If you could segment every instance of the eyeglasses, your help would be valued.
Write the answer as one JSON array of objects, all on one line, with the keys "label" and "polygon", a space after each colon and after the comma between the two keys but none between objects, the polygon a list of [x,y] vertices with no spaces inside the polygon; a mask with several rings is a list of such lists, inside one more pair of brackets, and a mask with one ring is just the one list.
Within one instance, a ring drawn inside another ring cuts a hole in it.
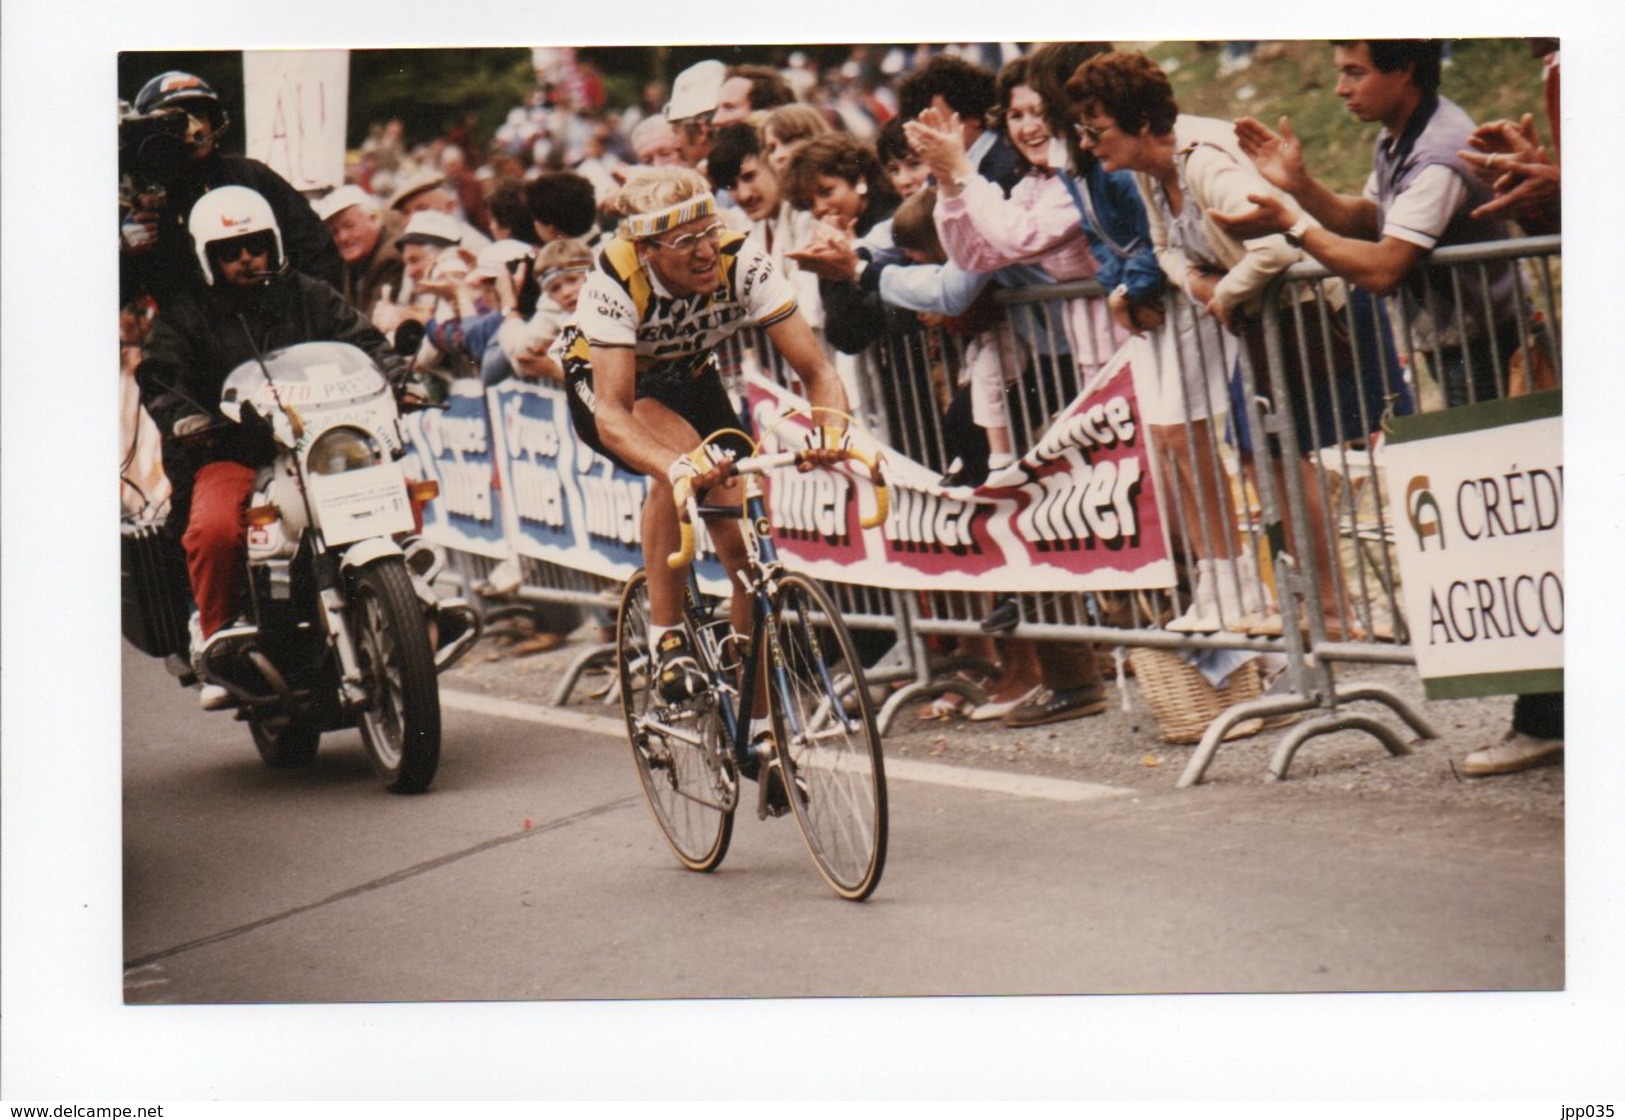
[{"label": "eyeglasses", "polygon": [[1098,126],[1079,121],[1074,123],[1074,129],[1079,137],[1093,143],[1098,143],[1104,134],[1117,126],[1113,124]]},{"label": "eyeglasses", "polygon": [[692,253],[703,243],[715,246],[719,244],[721,235],[726,227],[722,222],[716,222],[705,228],[682,235],[669,241],[664,241],[654,238],[649,238],[653,243],[671,251],[682,253]]}]

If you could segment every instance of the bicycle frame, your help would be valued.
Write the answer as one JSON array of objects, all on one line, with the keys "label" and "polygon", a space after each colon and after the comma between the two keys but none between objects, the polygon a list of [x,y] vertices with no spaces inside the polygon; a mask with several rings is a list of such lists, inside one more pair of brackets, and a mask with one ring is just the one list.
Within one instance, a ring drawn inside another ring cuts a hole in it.
[{"label": "bicycle frame", "polygon": [[[751,597],[751,619],[742,654],[737,697],[731,695],[725,650],[728,644],[740,638],[732,633],[732,618],[725,612],[722,621],[707,623],[704,601],[695,569],[690,565],[685,585],[684,609],[691,632],[704,647],[712,682],[721,710],[721,721],[736,767],[743,767],[749,759],[751,722],[755,714],[755,704],[775,577],[781,566],[766,518],[765,499],[758,479],[748,476],[742,514],[716,510],[708,518],[737,517],[744,521],[749,561],[743,574],[751,580],[745,590]],[[717,627],[727,627],[720,640],[715,632]]]},{"label": "bicycle frame", "polygon": [[[745,590],[751,597],[751,620],[743,651],[737,702],[731,695],[723,647],[732,638],[730,617],[717,622],[705,622],[706,613],[697,575],[691,564],[685,584],[684,608],[691,631],[705,647],[726,736],[736,767],[746,764],[751,747],[750,733],[765,644],[777,674],[768,681],[769,686],[788,694],[781,655],[770,639],[773,590],[782,567],[772,536],[763,489],[756,474],[745,475],[746,491],[740,514],[721,510],[710,513],[713,519],[738,516],[744,523],[749,560],[744,573],[751,580]],[[836,684],[830,677],[821,651],[815,650],[825,686],[833,692]],[[786,720],[799,721],[799,715],[791,704],[784,705]],[[730,633],[719,641],[713,629],[726,626]],[[836,716],[850,726],[850,717],[842,710]],[[792,725],[791,732],[798,735],[805,729]]]}]

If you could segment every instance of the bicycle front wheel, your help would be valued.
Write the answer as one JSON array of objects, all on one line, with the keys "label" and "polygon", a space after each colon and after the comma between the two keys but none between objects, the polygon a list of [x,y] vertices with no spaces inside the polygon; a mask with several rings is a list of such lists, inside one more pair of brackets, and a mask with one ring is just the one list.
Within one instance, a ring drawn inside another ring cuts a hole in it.
[{"label": "bicycle front wheel", "polygon": [[846,626],[830,597],[815,580],[790,572],[780,579],[773,599],[772,626],[769,632],[772,671],[771,713],[789,798],[809,851],[823,878],[842,897],[856,901],[868,897],[878,884],[884,867],[887,842],[887,799],[881,741],[862,668]]},{"label": "bicycle front wheel", "polygon": [[711,871],[721,863],[730,844],[738,782],[726,746],[722,719],[715,707],[671,706],[658,695],[654,655],[648,639],[650,622],[645,572],[639,570],[624,587],[617,625],[617,661],[624,713],[637,771],[652,814],[676,857],[689,870]]}]

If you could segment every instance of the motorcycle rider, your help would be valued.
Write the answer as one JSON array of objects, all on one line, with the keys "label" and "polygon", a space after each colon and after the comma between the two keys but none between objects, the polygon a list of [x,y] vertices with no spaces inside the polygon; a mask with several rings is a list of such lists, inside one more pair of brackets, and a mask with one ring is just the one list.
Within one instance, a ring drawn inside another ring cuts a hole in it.
[{"label": "motorcycle rider", "polygon": [[[331,286],[290,268],[279,224],[267,198],[247,186],[229,185],[206,192],[192,208],[187,223],[200,283],[188,286],[162,307],[145,342],[137,377],[143,402],[163,435],[163,463],[174,490],[168,530],[180,535],[196,608],[193,635],[193,664],[216,640],[253,633],[252,625],[238,621],[245,592],[246,530],[243,511],[254,489],[256,469],[270,462],[274,452],[266,422],[227,423],[219,410],[223,382],[235,367],[265,352],[302,342],[333,341],[353,344],[369,354],[394,379],[402,364],[383,336]],[[207,684],[200,699],[207,710],[231,704],[226,690]]]},{"label": "motorcycle rider", "polygon": [[[287,259],[294,268],[339,288],[344,267],[332,238],[306,198],[270,167],[256,160],[221,154],[220,142],[232,123],[217,93],[199,77],[182,71],[167,71],[150,79],[139,91],[120,128],[124,203],[120,237],[121,307],[142,296],[151,296],[161,306],[196,276],[189,264],[193,250],[187,234],[187,217],[198,200],[213,188],[229,185],[248,186],[267,200],[280,228]],[[174,124],[175,129],[153,129],[158,124]],[[177,134],[184,114],[184,135]]]}]

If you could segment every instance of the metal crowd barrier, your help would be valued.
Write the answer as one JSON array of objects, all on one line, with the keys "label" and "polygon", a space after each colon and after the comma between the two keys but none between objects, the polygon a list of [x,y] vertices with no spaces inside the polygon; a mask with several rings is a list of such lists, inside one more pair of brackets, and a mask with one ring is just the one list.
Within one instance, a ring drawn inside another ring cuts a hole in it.
[{"label": "metal crowd barrier", "polygon": [[[1376,683],[1338,683],[1337,664],[1414,664],[1401,599],[1380,454],[1383,420],[1412,408],[1443,408],[1439,383],[1453,366],[1463,366],[1468,400],[1505,393],[1512,352],[1541,350],[1560,376],[1560,237],[1546,237],[1440,250],[1427,259],[1437,279],[1421,302],[1434,324],[1450,320],[1441,287],[1457,305],[1479,299],[1470,316],[1496,326],[1478,343],[1456,347],[1423,335],[1398,296],[1377,300],[1333,280],[1313,263],[1295,266],[1270,286],[1255,330],[1228,336],[1177,292],[1169,292],[1166,324],[1144,344],[1143,361],[1162,373],[1136,382],[1160,388],[1157,419],[1168,438],[1157,454],[1165,516],[1185,579],[1180,588],[1147,596],[1066,592],[1020,594],[1015,636],[1039,641],[1167,649],[1193,656],[1215,649],[1267,654],[1278,670],[1265,694],[1232,706],[1213,719],[1178,782],[1196,785],[1229,734],[1248,720],[1307,716],[1280,743],[1269,766],[1272,778],[1284,778],[1295,754],[1309,739],[1340,730],[1364,730],[1396,756],[1409,750],[1396,730],[1349,705],[1366,701],[1387,708],[1422,738],[1436,735],[1423,716],[1392,690]],[[897,452],[947,473],[970,418],[954,407],[966,350],[962,336],[913,324],[889,333],[856,361],[857,417]],[[989,596],[963,590],[918,593],[837,583],[831,587],[850,626],[872,647],[871,682],[887,691],[879,713],[883,732],[906,703],[952,690],[979,701],[978,687],[953,674],[967,659],[933,650],[931,639],[982,637]],[[1086,324],[1103,309],[1100,286],[1085,281],[996,292],[1022,368],[1011,370],[1010,425],[1017,455],[1026,450],[1087,379],[1074,355],[1103,364]],[[614,590],[596,578],[527,560],[522,599],[603,607]],[[1191,607],[1192,578],[1202,557],[1234,560],[1218,609],[1220,628],[1200,633],[1171,632],[1165,624]],[[761,332],[741,332],[722,353],[724,373],[733,376],[750,360],[785,385],[795,382]],[[585,650],[554,698],[562,704],[582,671],[603,663],[603,647]],[[1514,323],[1489,298],[1494,278],[1511,270]],[[475,584],[490,561],[460,556],[453,567]],[[1295,378],[1309,404],[1302,417],[1272,403],[1290,401]],[[1272,470],[1265,443],[1279,444],[1280,471]],[[1179,471],[1195,481],[1172,485]]]}]

